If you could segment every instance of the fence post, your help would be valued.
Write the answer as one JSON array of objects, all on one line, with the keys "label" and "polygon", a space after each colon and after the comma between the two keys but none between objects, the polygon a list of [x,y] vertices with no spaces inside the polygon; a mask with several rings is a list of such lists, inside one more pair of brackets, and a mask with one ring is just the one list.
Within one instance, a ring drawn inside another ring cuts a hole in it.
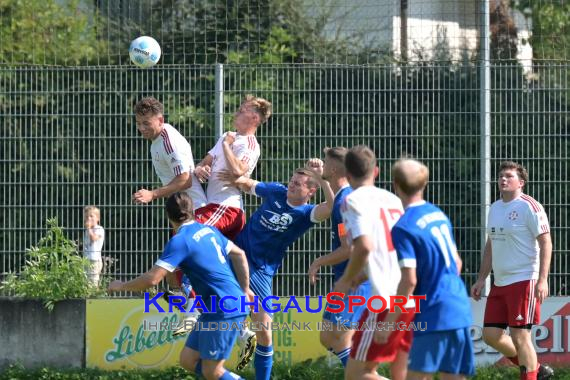
[{"label": "fence post", "polygon": [[215,67],[215,125],[216,141],[223,134],[224,124],[224,79],[223,64],[216,64]]},{"label": "fence post", "polygon": [[[491,131],[490,108],[490,27],[489,0],[481,0],[480,56],[480,152],[481,176],[480,180],[481,218],[481,230],[480,234],[481,244],[481,254],[483,254],[487,238],[486,233],[488,211],[490,206],[490,172]],[[490,289],[490,276],[488,276],[483,294],[487,296]]]}]

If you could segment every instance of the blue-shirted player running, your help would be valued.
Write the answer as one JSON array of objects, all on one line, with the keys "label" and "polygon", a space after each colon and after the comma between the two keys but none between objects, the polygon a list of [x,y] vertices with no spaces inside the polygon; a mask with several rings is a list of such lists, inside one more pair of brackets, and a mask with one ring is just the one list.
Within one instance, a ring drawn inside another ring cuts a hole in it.
[{"label": "blue-shirted player running", "polygon": [[[315,224],[328,218],[331,212],[334,195],[328,182],[322,178],[323,162],[319,159],[312,159],[307,162],[306,168],[295,170],[287,186],[277,183],[263,183],[244,177],[232,181],[243,190],[262,198],[262,204],[252,215],[235,241],[246,253],[250,269],[250,288],[262,300],[273,294],[272,287],[273,277],[282,264],[287,248]],[[257,341],[254,363],[257,380],[265,380],[270,378],[273,359],[272,332],[262,329],[256,331]],[[261,307],[259,313],[252,313],[251,318],[253,322],[261,322],[260,326],[271,324],[272,316]],[[321,185],[326,201],[317,205],[307,204]],[[228,173],[224,178],[229,181],[233,179]]]},{"label": "blue-shirted player running", "polygon": [[[109,286],[109,292],[118,291],[140,291],[156,285],[169,273],[180,267],[202,298],[206,307],[210,312],[201,314],[197,322],[207,325],[211,322],[226,322],[230,328],[224,329],[209,330],[197,328],[191,332],[180,355],[180,365],[186,369],[209,379],[242,379],[224,368],[224,362],[230,355],[239,332],[240,323],[244,321],[247,313],[241,306],[241,298],[246,296],[252,301],[253,294],[249,288],[249,272],[245,252],[222,235],[216,228],[195,222],[191,198],[185,193],[175,193],[168,198],[166,204],[167,215],[172,226],[178,232],[168,242],[161,257],[149,271],[129,282],[113,281]],[[219,303],[224,298],[223,305]]]},{"label": "blue-shirted player running", "polygon": [[[323,178],[329,181],[332,189],[335,194],[331,218],[332,252],[316,259],[311,265],[308,272],[311,283],[315,283],[320,266],[333,265],[334,283],[342,276],[348,262],[350,250],[344,238],[345,233],[340,208],[346,196],[352,192],[346,176],[344,159],[349,149],[342,147],[326,148],[323,173]],[[349,329],[351,322],[358,322],[366,306],[357,306],[352,314],[348,312],[348,298],[345,298],[345,308],[343,312],[335,314],[327,311],[323,312],[323,321],[332,323],[332,332],[325,328],[320,333],[321,344],[336,355],[345,368],[351,351],[352,338],[354,331]],[[370,294],[370,283],[366,281],[348,294],[351,295],[360,295],[368,298]]]},{"label": "blue-shirted player running", "polygon": [[[408,379],[421,380],[431,379],[434,373],[439,372],[443,379],[463,379],[474,374],[474,354],[469,329],[472,323],[470,304],[466,288],[460,277],[461,263],[453,236],[451,223],[446,215],[439,208],[423,199],[423,192],[428,182],[429,172],[426,166],[414,159],[401,159],[393,166],[392,173],[395,192],[400,197],[405,208],[405,212],[392,229],[392,240],[397,251],[402,273],[402,277],[398,291],[399,295],[426,295],[426,300],[421,302],[421,313],[416,313],[415,322],[427,325],[426,331],[415,331],[408,363]],[[383,335],[387,332],[378,332],[377,335]]]}]

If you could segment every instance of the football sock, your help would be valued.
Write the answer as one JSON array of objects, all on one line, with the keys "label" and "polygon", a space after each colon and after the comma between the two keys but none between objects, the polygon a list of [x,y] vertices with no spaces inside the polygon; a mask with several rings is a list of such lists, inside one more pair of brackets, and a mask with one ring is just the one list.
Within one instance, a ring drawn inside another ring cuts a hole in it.
[{"label": "football sock", "polygon": [[520,380],[537,380],[538,369],[537,369],[533,371],[527,371],[526,367],[524,366],[520,366]]},{"label": "football sock", "polygon": [[514,357],[507,357],[507,359],[508,359],[514,364],[518,366],[519,366],[518,357],[516,356],[512,356]]},{"label": "football sock", "polygon": [[345,367],[346,367],[348,359],[350,355],[351,349],[350,347],[344,349],[339,352],[333,352],[338,358],[341,362],[344,368]]},{"label": "football sock", "polygon": [[273,360],[273,350],[272,346],[265,346],[258,344],[257,345],[255,353],[254,365],[256,377],[256,380],[268,380],[270,379]]}]

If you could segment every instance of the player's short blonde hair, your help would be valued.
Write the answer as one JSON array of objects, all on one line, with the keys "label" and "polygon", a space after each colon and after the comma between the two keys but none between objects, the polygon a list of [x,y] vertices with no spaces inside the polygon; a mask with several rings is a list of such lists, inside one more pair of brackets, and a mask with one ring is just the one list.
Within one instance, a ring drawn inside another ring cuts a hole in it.
[{"label": "player's short blonde hair", "polygon": [[417,160],[410,158],[401,158],[392,166],[392,177],[394,182],[405,195],[410,196],[424,190],[429,180],[429,169],[422,163]]},{"label": "player's short blonde hair", "polygon": [[272,114],[272,104],[268,100],[248,94],[244,98],[242,104],[246,104],[250,105],[253,109],[260,117],[260,122],[265,123],[269,119]]},{"label": "player's short blonde hair", "polygon": [[89,205],[84,207],[83,212],[84,216],[85,216],[92,213],[93,214],[97,217],[98,221],[100,218],[100,210],[98,207],[91,205]]},{"label": "player's short blonde hair", "polygon": [[299,168],[295,169],[294,174],[298,174],[303,175],[308,177],[307,184],[309,188],[316,188],[320,187],[318,181],[313,178],[311,170],[310,170],[306,168]]}]

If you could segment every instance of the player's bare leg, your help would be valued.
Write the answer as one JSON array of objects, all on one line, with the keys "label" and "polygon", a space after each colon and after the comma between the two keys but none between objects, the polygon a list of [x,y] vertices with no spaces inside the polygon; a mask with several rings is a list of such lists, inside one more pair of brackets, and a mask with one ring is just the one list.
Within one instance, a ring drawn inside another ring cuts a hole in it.
[{"label": "player's bare leg", "polygon": [[[323,346],[330,351],[332,351],[338,357],[338,354],[350,348],[352,343],[352,336],[354,335],[354,331],[347,328],[347,327],[336,324],[332,324],[332,331],[320,331],[320,341]],[[330,321],[323,321],[326,323],[330,323]],[[345,355],[349,355],[349,350],[348,353]],[[339,358],[342,361],[340,357]]]},{"label": "player's bare leg", "polygon": [[518,356],[517,350],[515,346],[511,337],[506,334],[505,330],[500,328],[494,327],[484,327],[483,332],[483,338],[484,342],[494,348],[506,357],[509,358]]},{"label": "player's bare leg", "polygon": [[409,353],[402,350],[399,350],[394,361],[391,364],[390,368],[392,380],[406,380],[408,360]]},{"label": "player's bare leg", "polygon": [[388,379],[378,374],[377,370],[379,363],[368,361],[366,362],[360,361],[350,358],[347,364],[345,371],[345,380],[388,380]]},{"label": "player's bare leg", "polygon": [[195,373],[197,364],[200,359],[200,355],[199,352],[192,349],[188,347],[184,347],[180,354],[180,365],[185,369],[191,372]]},{"label": "player's bare leg", "polygon": [[530,329],[515,328],[511,328],[511,338],[514,345],[518,354],[519,365],[525,367],[527,371],[534,371],[538,369],[537,357],[536,352],[532,343],[531,338]]}]

